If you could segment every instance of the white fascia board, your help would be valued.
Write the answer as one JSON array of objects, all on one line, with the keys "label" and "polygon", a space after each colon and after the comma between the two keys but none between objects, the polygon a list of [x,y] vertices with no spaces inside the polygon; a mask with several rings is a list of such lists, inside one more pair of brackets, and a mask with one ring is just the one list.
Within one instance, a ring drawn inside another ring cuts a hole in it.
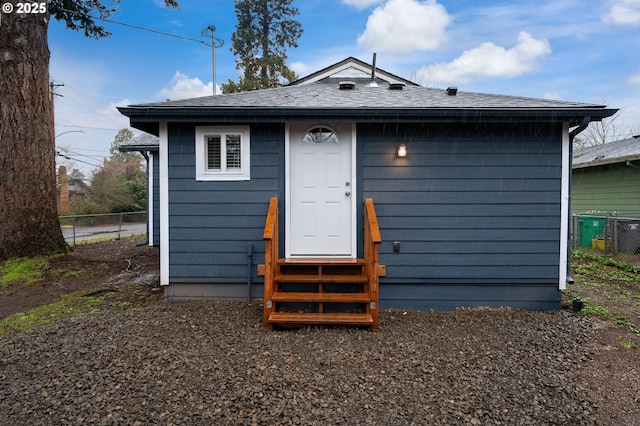
[{"label": "white fascia board", "polygon": [[168,144],[168,124],[162,121],[159,125],[159,154],[160,206],[160,285],[169,285],[169,189]]}]

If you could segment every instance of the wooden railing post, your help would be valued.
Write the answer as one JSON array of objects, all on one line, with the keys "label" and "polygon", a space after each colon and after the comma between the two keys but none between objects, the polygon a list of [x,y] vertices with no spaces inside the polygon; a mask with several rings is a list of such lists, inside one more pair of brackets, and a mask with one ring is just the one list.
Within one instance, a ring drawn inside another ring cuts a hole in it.
[{"label": "wooden railing post", "polygon": [[264,308],[264,327],[269,326],[268,320],[273,310],[272,296],[274,291],[274,279],[276,274],[278,254],[278,198],[274,197],[270,200],[269,208],[264,230],[263,237],[265,244],[265,263],[262,271],[258,271],[264,276],[264,294],[263,298]]},{"label": "wooden railing post", "polygon": [[367,272],[369,296],[371,301],[366,311],[371,314],[373,321],[373,328],[378,329],[378,313],[379,309],[378,302],[378,294],[379,276],[384,274],[384,266],[379,265],[379,244],[382,242],[376,214],[372,198],[367,198],[365,201],[364,246],[365,267]]}]

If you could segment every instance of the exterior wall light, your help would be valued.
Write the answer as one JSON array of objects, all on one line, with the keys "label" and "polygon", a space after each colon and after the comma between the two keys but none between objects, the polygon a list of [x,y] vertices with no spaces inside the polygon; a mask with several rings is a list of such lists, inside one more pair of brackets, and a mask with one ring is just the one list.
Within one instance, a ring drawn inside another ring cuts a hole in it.
[{"label": "exterior wall light", "polygon": [[401,144],[397,146],[397,157],[402,158],[406,157],[407,155],[407,148],[405,144]]}]

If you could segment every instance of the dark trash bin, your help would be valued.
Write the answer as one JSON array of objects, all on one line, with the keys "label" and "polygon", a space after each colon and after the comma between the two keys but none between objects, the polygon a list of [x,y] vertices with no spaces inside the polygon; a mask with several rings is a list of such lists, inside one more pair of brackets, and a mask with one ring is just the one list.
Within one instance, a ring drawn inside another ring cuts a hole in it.
[{"label": "dark trash bin", "polygon": [[640,219],[617,218],[616,221],[616,249],[618,252],[629,253],[640,253]]}]

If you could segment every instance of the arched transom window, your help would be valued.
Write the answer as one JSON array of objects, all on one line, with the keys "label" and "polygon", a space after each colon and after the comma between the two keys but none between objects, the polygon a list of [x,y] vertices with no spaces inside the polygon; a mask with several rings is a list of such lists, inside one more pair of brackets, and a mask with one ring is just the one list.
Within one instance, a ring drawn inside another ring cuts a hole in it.
[{"label": "arched transom window", "polygon": [[335,132],[329,128],[325,126],[316,126],[307,131],[303,138],[302,143],[305,144],[336,144],[340,143],[339,139]]}]

